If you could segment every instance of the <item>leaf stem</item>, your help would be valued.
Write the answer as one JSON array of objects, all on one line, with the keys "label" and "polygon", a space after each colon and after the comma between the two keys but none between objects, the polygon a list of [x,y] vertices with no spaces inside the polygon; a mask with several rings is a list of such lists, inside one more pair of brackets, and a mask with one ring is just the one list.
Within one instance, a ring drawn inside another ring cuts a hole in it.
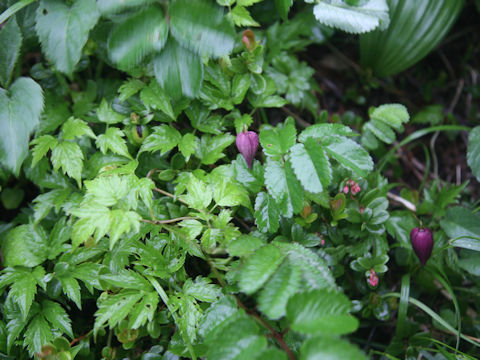
[{"label": "leaf stem", "polygon": [[144,222],[158,225],[165,224],[173,223],[184,220],[193,220],[196,218],[192,217],[184,216],[186,217],[181,217],[165,220],[155,220],[141,219],[140,221]]},{"label": "leaf stem", "polygon": [[36,0],[22,0],[12,5],[8,8],[1,14],[0,15],[0,24],[3,24],[10,17],[31,3],[35,1]]},{"label": "leaf stem", "polygon": [[175,200],[177,200],[182,203],[186,205],[190,205],[187,202],[180,198],[166,191],[155,187],[153,190],[158,192]]}]

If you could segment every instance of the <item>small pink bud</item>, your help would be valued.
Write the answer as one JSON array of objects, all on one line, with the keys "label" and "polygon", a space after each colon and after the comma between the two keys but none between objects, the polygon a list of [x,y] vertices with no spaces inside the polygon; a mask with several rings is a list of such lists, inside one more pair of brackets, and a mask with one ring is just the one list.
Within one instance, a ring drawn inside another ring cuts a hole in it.
[{"label": "small pink bud", "polygon": [[425,265],[431,255],[434,243],[432,233],[429,228],[412,228],[410,235],[410,239],[415,253],[419,259],[422,266],[426,266]]},{"label": "small pink bud", "polygon": [[359,210],[359,212],[361,215],[364,211],[364,207],[361,207],[360,205]]},{"label": "small pink bud", "polygon": [[255,132],[251,131],[245,131],[238,134],[236,140],[236,145],[238,149],[245,159],[250,170],[256,152],[259,144],[259,140],[258,136]]},{"label": "small pink bud", "polygon": [[372,287],[376,287],[378,285],[379,281],[379,279],[376,273],[373,269],[370,269],[370,275],[368,281],[368,282]]},{"label": "small pink bud", "polygon": [[244,31],[242,35],[242,41],[249,52],[252,52],[256,47],[255,35],[254,34],[252,30],[248,29]]},{"label": "small pink bud", "polygon": [[357,193],[361,191],[361,190],[360,186],[356,183],[355,184],[351,186],[351,191],[352,195],[356,195]]},{"label": "small pink bud", "polygon": [[347,193],[348,195],[349,189],[348,185],[345,185],[343,189],[343,191],[346,195]]}]

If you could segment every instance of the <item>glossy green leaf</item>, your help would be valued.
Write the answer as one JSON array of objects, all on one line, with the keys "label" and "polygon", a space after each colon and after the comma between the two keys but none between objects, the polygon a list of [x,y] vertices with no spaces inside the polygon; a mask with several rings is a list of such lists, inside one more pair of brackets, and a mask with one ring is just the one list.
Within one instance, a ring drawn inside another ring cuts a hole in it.
[{"label": "glossy green leaf", "polygon": [[172,119],[175,119],[175,114],[172,107],[170,100],[168,96],[155,80],[152,80],[148,86],[143,88],[140,94],[140,97],[142,101],[147,108],[151,108],[155,110],[160,110]]},{"label": "glossy green leaf", "polygon": [[35,352],[40,352],[43,345],[54,338],[54,336],[51,330],[51,327],[42,314],[40,313],[35,316],[30,322],[25,332],[25,338],[24,343],[28,348],[31,355]]},{"label": "glossy green leaf", "polygon": [[22,43],[22,35],[15,17],[12,17],[3,27],[0,32],[0,48],[3,50],[0,53],[0,85],[5,88],[7,88],[10,82],[13,70],[19,56]]},{"label": "glossy green leaf", "polygon": [[259,136],[259,140],[265,154],[270,156],[281,155],[286,154],[290,147],[294,145],[296,141],[296,131],[295,126],[293,121],[288,121],[282,126],[284,127],[279,126],[275,128],[271,127],[268,127],[261,130]]},{"label": "glossy green leaf", "polygon": [[357,136],[358,134],[354,132],[350,127],[344,125],[338,124],[334,124],[327,123],[323,124],[314,124],[308,127],[299,134],[298,140],[304,143],[310,138],[321,140],[327,137],[332,135],[343,136]]},{"label": "glossy green leaf", "polygon": [[234,44],[235,32],[233,27],[224,15],[222,10],[208,1],[204,0],[176,0],[169,6],[170,30],[172,35],[182,46],[191,50],[197,54],[209,56],[219,57],[227,55],[232,51]]},{"label": "glossy green leaf", "polygon": [[64,174],[66,174],[76,180],[79,187],[81,186],[81,178],[83,166],[83,154],[78,144],[71,142],[65,141],[60,143],[52,150],[52,154],[51,159],[55,172],[61,167]]},{"label": "glossy green leaf", "polygon": [[324,140],[322,143],[326,152],[343,166],[352,170],[359,175],[365,178],[372,169],[373,171],[373,161],[367,151],[354,141],[344,137],[336,137],[332,136]]},{"label": "glossy green leaf", "polygon": [[148,281],[135,271],[131,270],[123,269],[119,273],[113,274],[104,274],[100,276],[101,280],[117,288],[121,288],[141,290],[146,291],[152,291],[153,289],[151,285]]},{"label": "glossy green leaf", "polygon": [[218,299],[221,294],[221,290],[218,285],[212,284],[210,279],[201,276],[197,276],[193,282],[190,278],[184,283],[183,290],[184,294],[191,296],[200,301],[209,302],[213,302]]},{"label": "glossy green leaf", "polygon": [[46,244],[47,240],[46,235],[42,229],[37,230],[33,225],[21,225],[12,229],[7,233],[3,242],[2,243],[2,253],[5,266],[18,266],[33,267],[42,263],[46,258]]},{"label": "glossy green leaf", "polygon": [[234,239],[227,244],[227,249],[228,253],[232,256],[245,256],[251,254],[264,245],[265,241],[258,237],[251,235],[242,235],[239,237]]},{"label": "glossy green leaf", "polygon": [[347,334],[353,332],[357,329],[359,324],[358,320],[349,314],[351,308],[351,304],[349,300],[344,294],[325,290],[314,290],[307,292],[299,293],[290,298],[287,305],[287,317],[293,330],[303,333],[310,334],[336,335]]},{"label": "glossy green leaf", "polygon": [[183,95],[190,98],[194,98],[199,94],[203,78],[203,65],[201,61],[200,56],[189,50],[183,47],[173,38],[169,38],[162,52],[154,58],[154,69],[156,78],[161,86],[172,98],[177,99]]},{"label": "glossy green leaf", "polygon": [[470,131],[469,136],[467,155],[467,162],[476,178],[480,181],[480,126],[477,126]]},{"label": "glossy green leaf", "polygon": [[277,204],[273,198],[270,194],[264,192],[260,192],[257,196],[255,202],[255,223],[260,231],[273,233],[277,231],[279,226],[280,214],[280,210]]},{"label": "glossy green leaf", "polygon": [[253,293],[262,287],[275,272],[280,265],[286,255],[275,246],[270,244],[261,248],[248,258],[240,271],[239,280],[239,286],[242,291],[248,294]]},{"label": "glossy green leaf", "polygon": [[211,202],[213,197],[213,193],[211,188],[203,181],[199,179],[192,174],[189,181],[187,185],[187,194],[182,197],[192,208],[199,209],[206,209]]},{"label": "glossy green leaf", "polygon": [[199,335],[203,337],[208,342],[216,340],[218,332],[222,330],[222,328],[230,322],[232,318],[239,314],[239,310],[237,304],[232,296],[224,296],[215,302],[206,310],[202,320],[199,325]]},{"label": "glossy green leaf", "polygon": [[368,358],[359,348],[342,339],[319,337],[313,337],[305,341],[300,350],[300,360],[321,360],[325,359],[332,360],[339,360],[343,359],[356,360],[367,360]]},{"label": "glossy green leaf", "polygon": [[440,224],[442,228],[451,240],[451,244],[454,246],[473,250],[480,251],[480,216],[463,207],[448,208],[446,213],[445,218],[440,221]]},{"label": "glossy green leaf", "polygon": [[55,302],[48,300],[44,300],[42,303],[42,313],[48,322],[55,328],[73,338],[73,334],[71,325],[71,321],[63,307],[59,304]]},{"label": "glossy green leaf", "polygon": [[[25,271],[19,271],[14,274],[14,281],[10,289],[9,294],[15,301],[18,305],[20,309],[23,319],[26,320],[28,315],[34,299],[37,292],[37,281],[31,272]],[[46,273],[42,269],[43,275]]]},{"label": "glossy green leaf", "polygon": [[144,151],[152,152],[159,151],[162,153],[169,151],[179,144],[178,143],[181,139],[181,135],[174,127],[170,126],[164,124],[164,125],[157,126],[153,127],[152,132],[147,138],[145,138],[140,149],[140,152],[146,152]]},{"label": "glossy green leaf", "polygon": [[231,135],[227,133],[228,134],[224,134],[216,136],[206,135],[208,134],[203,135],[200,141],[199,145],[195,154],[201,161],[204,165],[209,165],[214,163],[226,155],[222,152],[234,142],[235,138]]},{"label": "glossy green leaf", "polygon": [[113,14],[118,13],[124,10],[143,6],[148,5],[155,2],[155,0],[124,0],[120,1],[116,0],[97,0],[97,6],[102,15],[109,14]]},{"label": "glossy green leaf", "polygon": [[102,100],[97,110],[97,116],[100,121],[107,124],[114,124],[122,122],[125,117],[125,116],[114,111],[112,108],[105,99],[102,99]]},{"label": "glossy green leaf", "polygon": [[151,6],[141,10],[114,27],[109,36],[108,43],[108,49],[111,59],[123,69],[130,69],[140,63],[144,57],[163,48],[167,40],[168,30],[168,26],[162,10],[156,6]]},{"label": "glossy green leaf", "polygon": [[289,160],[296,176],[305,190],[314,193],[321,193],[330,183],[332,178],[331,169],[329,162],[322,147],[314,139],[310,138],[304,144],[298,143],[290,149]]},{"label": "glossy green leaf", "polygon": [[96,144],[97,146],[104,155],[109,150],[114,153],[130,158],[132,158],[128,151],[125,139],[122,138],[126,135],[121,130],[115,127],[111,127],[106,130],[105,134],[102,134],[97,137]]},{"label": "glossy green leaf", "polygon": [[144,325],[147,321],[152,322],[160,299],[157,292],[149,292],[144,295],[141,301],[137,304],[135,306],[129,315],[129,328],[133,329],[137,329]]},{"label": "glossy green leaf", "polygon": [[42,0],[37,10],[36,19],[36,31],[42,45],[42,49],[58,70],[67,74],[72,74],[76,65],[79,61],[82,54],[82,50],[88,38],[89,32],[96,24],[99,16],[95,0],[77,0],[70,6],[62,0]]},{"label": "glossy green leaf", "polygon": [[18,176],[22,164],[27,154],[29,137],[39,122],[40,114],[43,108],[43,100],[42,89],[36,82],[29,78],[22,77],[17,79],[7,91],[0,88],[0,129],[0,161],[6,168]]},{"label": "glossy green leaf", "polygon": [[198,139],[195,135],[191,133],[186,133],[188,134],[183,135],[178,145],[179,150],[185,158],[188,161],[191,155],[195,153],[198,146]]},{"label": "glossy green leaf", "polygon": [[71,117],[61,126],[62,132],[62,138],[65,140],[74,140],[75,138],[79,138],[85,135],[93,139],[97,138],[96,137],[89,125],[83,120]]}]

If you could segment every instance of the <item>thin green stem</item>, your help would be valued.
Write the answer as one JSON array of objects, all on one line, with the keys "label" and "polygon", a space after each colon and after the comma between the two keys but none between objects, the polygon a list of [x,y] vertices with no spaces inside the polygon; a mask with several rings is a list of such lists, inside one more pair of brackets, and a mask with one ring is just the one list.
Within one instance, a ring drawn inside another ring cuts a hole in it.
[{"label": "thin green stem", "polygon": [[2,24],[6,21],[13,15],[35,1],[37,0],[22,0],[12,5],[1,14],[0,15],[0,24]]}]

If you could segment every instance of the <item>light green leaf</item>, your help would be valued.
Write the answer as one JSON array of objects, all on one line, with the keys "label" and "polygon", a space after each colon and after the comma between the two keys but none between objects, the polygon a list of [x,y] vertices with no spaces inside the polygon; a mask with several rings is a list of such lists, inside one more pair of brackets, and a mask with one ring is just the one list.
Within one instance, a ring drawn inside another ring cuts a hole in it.
[{"label": "light green leaf", "polygon": [[278,319],[285,315],[286,311],[286,306],[289,298],[296,292],[300,285],[301,275],[300,269],[297,265],[293,263],[287,258],[279,268],[261,291],[258,298],[258,309],[271,319]]},{"label": "light green leaf", "polygon": [[173,120],[175,120],[176,117],[171,104],[170,99],[163,89],[160,86],[156,80],[152,80],[148,86],[143,88],[140,94],[140,98],[144,104],[148,108],[152,108],[156,110],[160,110]]},{"label": "light green leaf", "polygon": [[20,77],[15,81],[8,91],[0,88],[0,130],[0,162],[6,168],[18,176],[22,164],[27,154],[30,135],[38,124],[40,115],[43,108],[43,100],[42,89],[36,82],[29,78]]},{"label": "light green leaf", "polygon": [[2,253],[5,266],[17,266],[34,267],[42,263],[47,258],[47,249],[46,244],[47,240],[45,232],[39,228],[38,230],[32,225],[20,225],[10,230],[6,235],[2,243]]},{"label": "light green leaf", "polygon": [[200,276],[196,276],[194,283],[191,279],[187,279],[183,286],[183,293],[187,295],[191,296],[198,300],[206,302],[212,302],[218,299],[221,294],[221,290],[218,285],[212,284],[210,279]]},{"label": "light green leaf", "polygon": [[232,296],[224,296],[212,304],[206,311],[199,325],[199,335],[203,337],[206,342],[215,341],[219,332],[237,315],[239,314],[239,310],[237,304]]},{"label": "light green leaf", "polygon": [[61,305],[55,302],[48,300],[44,300],[42,303],[42,313],[46,319],[50,322],[52,326],[66,334],[72,338],[73,338],[73,334],[71,325],[71,321],[66,312]]},{"label": "light green leaf", "polygon": [[263,192],[259,192],[256,198],[255,205],[255,223],[258,227],[260,231],[273,233],[277,231],[279,226],[280,216],[280,210],[277,204],[273,198],[270,194]]},{"label": "light green leaf", "polygon": [[291,297],[287,305],[287,319],[289,320],[291,328],[296,331],[307,334],[340,335],[353,332],[357,329],[359,324],[358,320],[349,314],[351,308],[351,304],[349,300],[344,294],[325,290],[314,290],[306,292],[299,293]]},{"label": "light green leaf", "polygon": [[147,151],[149,152],[160,151],[164,153],[174,148],[180,142],[182,137],[180,133],[174,128],[170,126],[164,124],[164,125],[154,127],[152,133],[146,138],[144,140],[140,149],[140,153]]},{"label": "light green leaf", "polygon": [[20,53],[22,42],[22,34],[15,17],[11,17],[7,23],[3,27],[0,32],[0,49],[3,49],[0,53],[0,85],[5,88],[7,88],[10,82],[12,73]]},{"label": "light green leaf", "polygon": [[132,96],[139,92],[145,85],[141,80],[137,79],[130,79],[128,80],[122,84],[118,90],[119,94],[119,99],[122,103],[128,99]]},{"label": "light green leaf", "polygon": [[48,151],[53,149],[58,144],[58,140],[54,137],[50,135],[44,135],[32,140],[31,145],[35,145],[32,151],[32,162],[31,167],[33,167],[44,157],[45,157]]},{"label": "light green leaf", "polygon": [[89,32],[95,25],[99,17],[95,0],[78,0],[73,3],[71,7],[66,3],[60,0],[41,0],[37,10],[35,28],[45,54],[54,64],[59,71],[69,74],[73,73],[75,66],[79,61],[82,54],[82,49],[87,41]]},{"label": "light green leaf", "polygon": [[354,141],[344,137],[331,136],[324,140],[322,143],[326,152],[338,161],[343,166],[352,170],[359,175],[365,178],[373,168],[373,162],[367,151]]},{"label": "light green leaf", "polygon": [[271,244],[269,244],[256,251],[253,255],[248,258],[243,266],[240,270],[239,279],[239,286],[242,291],[248,294],[252,294],[262,287],[275,272],[282,262],[286,254],[284,253],[275,246]]},{"label": "light green leaf", "polygon": [[[170,96],[174,99],[179,99],[182,95],[191,98],[198,97],[203,79],[203,65],[200,56],[183,47],[170,36],[164,49],[161,53],[154,58],[154,70],[157,81],[166,92]],[[183,9],[190,11],[190,6],[187,6]]]},{"label": "light green leaf", "polygon": [[367,360],[368,358],[359,348],[342,339],[319,337],[312,337],[304,342],[300,350],[300,360],[322,360],[326,359],[337,360],[343,359],[356,360]]},{"label": "light green leaf", "polygon": [[235,39],[235,32],[233,27],[224,15],[222,9],[205,0],[177,0],[171,4],[169,8],[170,24],[170,31],[174,38],[183,46],[198,54],[209,56],[219,57],[227,55],[232,51]]},{"label": "light green leaf", "polygon": [[28,348],[31,355],[36,352],[38,353],[41,352],[41,347],[46,343],[52,340],[54,337],[53,333],[52,333],[50,324],[46,321],[43,315],[39,312],[29,323],[24,336],[25,338],[24,343]]},{"label": "light green leaf", "polygon": [[108,49],[111,59],[123,69],[131,69],[141,62],[144,57],[163,48],[167,39],[168,31],[168,26],[162,10],[156,6],[150,6],[136,12],[113,28],[108,40]]},{"label": "light green leaf", "polygon": [[201,160],[202,164],[209,165],[214,163],[218,160],[224,157],[223,150],[233,143],[235,139],[232,135],[228,134],[224,134],[216,136],[213,136],[205,134],[201,138],[199,146],[195,155]]},{"label": "light green leaf", "polygon": [[120,1],[116,0],[97,0],[97,6],[102,15],[109,14],[115,14],[127,9],[144,6],[155,2],[157,0],[124,0]]},{"label": "light green leaf", "polygon": [[288,120],[283,124],[283,128],[279,126],[275,128],[271,127],[265,128],[260,131],[259,138],[260,143],[266,155],[273,156],[286,154],[290,147],[294,145],[296,141],[296,131],[295,126],[293,121]]},{"label": "light green leaf", "polygon": [[232,19],[236,26],[242,27],[255,26],[260,26],[260,24],[253,19],[249,11],[243,6],[241,6],[237,1],[237,5],[231,10],[230,15]]},{"label": "light green leaf", "polygon": [[13,297],[18,305],[21,311],[23,319],[27,319],[27,317],[37,291],[37,282],[33,275],[29,272],[26,271],[18,274],[21,276],[16,276],[15,281],[12,285],[9,292],[9,296]]},{"label": "light green leaf", "polygon": [[71,116],[62,126],[62,138],[65,140],[72,140],[81,137],[85,135],[89,136],[91,138],[95,139],[96,137],[92,130],[87,123],[80,119],[75,118]]},{"label": "light green leaf", "polygon": [[359,136],[349,127],[344,125],[338,124],[334,124],[326,123],[324,124],[315,124],[310,126],[301,132],[298,138],[299,141],[305,143],[309,138],[313,138],[318,140],[322,140],[326,137],[334,135],[341,136]]},{"label": "light green leaf", "polygon": [[153,291],[145,294],[143,298],[133,309],[129,315],[129,328],[133,329],[137,329],[144,325],[148,321],[152,321],[158,305],[159,301],[159,297],[157,292]]},{"label": "light green leaf", "polygon": [[111,274],[104,274],[100,276],[101,280],[105,281],[109,284],[117,288],[133,289],[147,291],[152,291],[153,289],[150,283],[143,277],[135,271],[126,269],[122,269],[119,273]]},{"label": "light green leaf", "polygon": [[55,208],[55,211],[58,212],[63,204],[64,204],[71,193],[71,189],[55,189],[51,191],[41,194],[33,200],[34,204],[34,215],[35,223],[37,223],[45,217],[46,217],[52,208]]},{"label": "light green leaf", "polygon": [[299,180],[305,190],[314,193],[321,193],[330,183],[332,178],[332,174],[329,162],[322,148],[314,139],[310,138],[304,144],[298,143],[290,149],[290,153],[289,160],[296,176]]},{"label": "light green leaf", "polygon": [[398,131],[402,131],[402,124],[408,122],[410,118],[407,108],[403,105],[399,104],[385,104],[376,108],[370,115],[370,119],[374,119],[382,122]]},{"label": "light green leaf", "polygon": [[135,212],[131,211],[126,211],[118,209],[110,211],[111,222],[109,234],[110,236],[110,250],[112,249],[122,234],[129,232],[132,228],[137,232],[139,231],[140,225],[141,216]]},{"label": "light green leaf", "polygon": [[83,154],[78,144],[71,142],[65,141],[58,144],[52,151],[51,161],[54,167],[54,171],[58,171],[61,166],[63,173],[73,178],[77,181],[78,186],[81,187],[81,177],[83,166]]},{"label": "light green leaf", "polygon": [[188,161],[191,155],[194,154],[198,146],[198,139],[195,135],[191,133],[186,133],[188,134],[183,135],[181,140],[179,141],[178,148],[187,161]]},{"label": "light green leaf", "polygon": [[187,185],[187,195],[183,195],[183,200],[187,202],[190,206],[196,209],[206,209],[212,200],[213,194],[211,188],[204,182],[193,175],[191,175],[189,181]]},{"label": "light green leaf", "polygon": [[249,168],[246,162],[244,157],[240,154],[238,154],[236,160],[233,161],[232,164],[234,168],[234,173],[236,180],[244,186],[251,192],[255,194],[259,193],[263,187],[264,179],[263,177],[264,173],[264,168],[259,162],[254,160],[252,165],[252,169]]},{"label": "light green leaf", "polygon": [[97,109],[97,116],[100,121],[107,124],[114,124],[122,122],[125,117],[125,116],[114,111],[105,99],[102,99],[101,103]]},{"label": "light green leaf", "polygon": [[237,0],[237,4],[241,6],[245,6],[247,7],[259,2],[264,1],[262,0]]},{"label": "light green leaf", "polygon": [[467,162],[476,178],[480,181],[480,125],[471,130],[469,134],[469,138],[467,154]]},{"label": "light green leaf", "polygon": [[131,155],[129,154],[125,139],[122,139],[125,135],[123,131],[115,127],[111,127],[106,130],[105,134],[102,134],[97,137],[96,144],[103,154],[106,154],[109,149],[112,152],[132,159]]},{"label": "light green leaf", "polygon": [[249,255],[256,251],[259,248],[265,244],[265,241],[256,236],[250,235],[242,235],[230,241],[227,245],[227,250],[230,256],[237,256],[239,257]]},{"label": "light green leaf", "polygon": [[375,28],[386,29],[389,23],[388,6],[386,0],[368,0],[360,6],[350,6],[341,0],[332,0],[327,3],[323,1],[316,4],[313,11],[316,18],[319,22],[325,25],[337,28],[350,33],[363,33],[374,30]]},{"label": "light green leaf", "polygon": [[237,183],[232,179],[222,178],[220,182],[216,182],[214,185],[213,198],[217,205],[222,206],[236,206],[241,204],[251,208],[249,196],[245,189]]}]

